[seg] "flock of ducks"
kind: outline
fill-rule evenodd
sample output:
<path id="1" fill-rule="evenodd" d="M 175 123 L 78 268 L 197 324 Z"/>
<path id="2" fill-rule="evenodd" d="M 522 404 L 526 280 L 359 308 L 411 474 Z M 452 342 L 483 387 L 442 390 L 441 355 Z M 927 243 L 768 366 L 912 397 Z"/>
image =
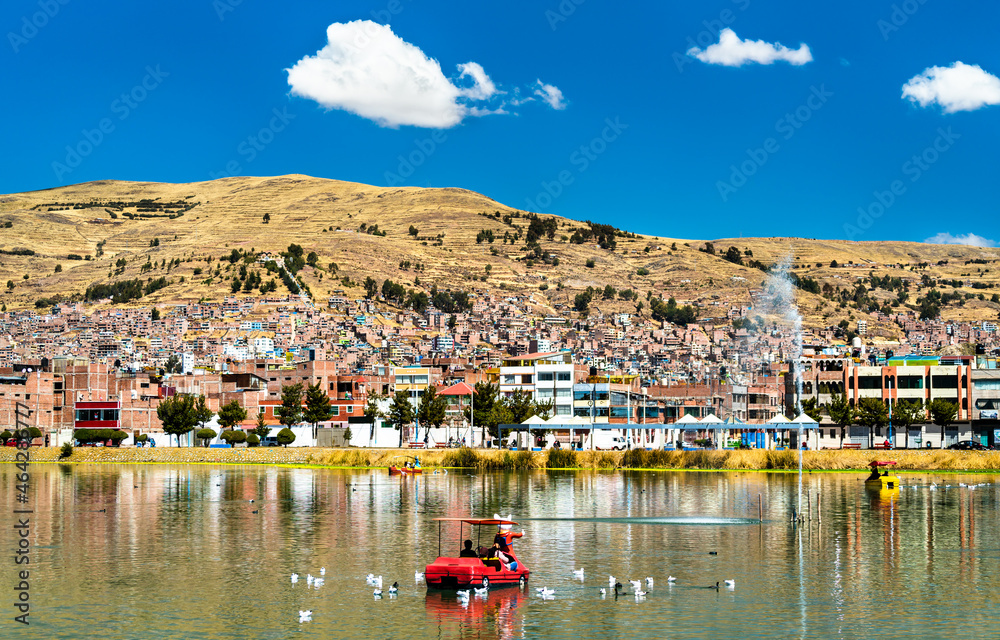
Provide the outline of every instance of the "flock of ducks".
<path id="1" fill-rule="evenodd" d="M 635 597 L 637 601 L 642 601 L 654 585 L 654 577 L 646 577 L 645 581 L 638 579 L 627 581 L 632 589 L 631 595 Z M 615 598 L 631 594 L 623 590 L 625 588 L 615 576 L 609 575 L 607 588 L 600 588 L 599 592 L 602 598 L 606 597 L 610 588 Z M 718 582 L 713 585 L 699 588 L 718 590 L 724 585 L 729 590 L 735 589 L 735 579 L 726 579 L 722 583 Z M 536 588 L 537 593 L 543 600 L 554 599 L 556 590 L 545 587 Z M 573 569 L 573 577 L 584 582 L 585 576 L 585 568 Z M 668 585 L 673 586 L 677 579 L 673 576 L 668 576 L 667 581 Z"/>
<path id="2" fill-rule="evenodd" d="M 320 588 L 325 582 L 325 578 L 315 577 L 307 573 L 306 578 L 307 588 Z M 312 610 L 299 610 L 299 623 L 311 622 L 313 611 Z M 300 577 L 298 573 L 292 573 L 290 577 L 291 584 L 297 584 Z M 326 571 L 325 567 L 320 567 L 320 575 L 325 576 Z"/>
<path id="3" fill-rule="evenodd" d="M 394 581 L 388 589 L 383 589 L 383 576 L 369 573 L 365 578 L 368 585 L 374 587 L 373 594 L 374 599 L 382 599 L 385 594 L 392 598 L 399 593 L 399 583 Z M 628 580 L 636 601 L 642 601 L 654 585 L 654 577 L 646 577 L 645 580 Z M 472 596 L 485 599 L 488 595 L 489 587 L 469 589 L 455 591 L 460 606 L 467 607 Z M 608 584 L 616 600 L 619 596 L 629 595 L 615 576 L 609 575 Z M 556 590 L 546 587 L 539 587 L 534 590 L 542 600 L 550 600 L 555 598 Z M 318 577 L 306 574 L 307 587 L 318 588 L 324 584 L 326 578 Z M 312 610 L 299 610 L 299 623 L 312 622 Z M 585 581 L 585 568 L 572 570 L 574 578 Z M 415 584 L 425 579 L 424 572 L 414 571 Z M 722 583 L 730 590 L 735 589 L 735 580 L 727 579 Z M 300 576 L 296 573 L 291 573 L 291 584 L 297 584 Z M 720 590 L 721 586 L 719 581 L 715 585 L 699 588 Z M 677 579 L 672 575 L 667 577 L 668 585 L 673 586 Z M 599 591 L 602 598 L 606 597 L 608 589 L 603 587 Z M 325 567 L 320 567 L 320 575 L 324 576 L 326 572 Z"/>
<path id="4" fill-rule="evenodd" d="M 970 484 L 962 483 L 956 485 L 960 488 L 964 488 L 972 491 L 980 487 L 984 487 L 989 485 L 989 483 Z M 936 491 L 939 487 L 938 483 L 932 483 L 928 486 L 928 490 L 932 491 Z M 922 486 L 913 484 L 915 485 L 905 485 L 917 490 Z M 949 489 L 953 487 L 953 485 L 943 485 L 943 489 Z"/>

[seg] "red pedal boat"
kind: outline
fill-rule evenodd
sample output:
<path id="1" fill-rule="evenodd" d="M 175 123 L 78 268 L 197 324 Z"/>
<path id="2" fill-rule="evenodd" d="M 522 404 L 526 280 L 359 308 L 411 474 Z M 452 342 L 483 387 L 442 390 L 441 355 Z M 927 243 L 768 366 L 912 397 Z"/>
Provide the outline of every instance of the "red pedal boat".
<path id="1" fill-rule="evenodd" d="M 460 557 L 459 554 L 452 555 L 441 555 L 441 539 L 442 525 L 447 522 L 460 522 L 459 541 L 458 548 L 462 547 L 464 523 L 480 528 L 476 537 L 481 541 L 481 526 L 507 527 L 518 524 L 508 519 L 437 518 L 439 525 L 439 542 L 438 557 L 425 567 L 425 580 L 429 589 L 460 589 L 519 585 L 523 587 L 526 583 L 530 573 L 529 569 L 518 559 L 512 549 L 504 554 L 512 561 L 507 564 L 496 558 L 486 557 Z M 490 548 L 479 546 L 480 550 Z"/>
<path id="2" fill-rule="evenodd" d="M 393 465 L 388 468 L 389 475 L 399 475 L 422 474 L 422 469 L 418 467 L 414 468 L 410 467 L 398 467 Z"/>

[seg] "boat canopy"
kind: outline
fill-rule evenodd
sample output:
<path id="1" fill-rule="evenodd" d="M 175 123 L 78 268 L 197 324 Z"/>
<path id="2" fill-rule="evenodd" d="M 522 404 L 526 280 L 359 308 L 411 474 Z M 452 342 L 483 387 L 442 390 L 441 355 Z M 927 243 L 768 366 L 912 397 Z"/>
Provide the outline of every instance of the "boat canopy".
<path id="1" fill-rule="evenodd" d="M 488 518 L 486 519 L 464 518 L 448 517 L 443 517 L 441 518 L 434 518 L 435 521 L 446 521 L 461 522 L 473 525 L 498 526 L 516 525 L 519 524 L 511 520 L 503 519 Z"/>
<path id="2" fill-rule="evenodd" d="M 871 461 L 868 466 L 876 467 L 880 467 L 894 465 L 898 463 L 895 461 Z"/>

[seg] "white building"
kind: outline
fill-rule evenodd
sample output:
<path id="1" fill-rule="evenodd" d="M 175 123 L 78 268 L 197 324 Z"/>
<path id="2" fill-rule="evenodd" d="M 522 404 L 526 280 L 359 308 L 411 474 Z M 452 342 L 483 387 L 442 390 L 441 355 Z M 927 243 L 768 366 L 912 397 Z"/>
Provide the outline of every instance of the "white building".
<path id="1" fill-rule="evenodd" d="M 518 390 L 531 394 L 533 400 L 537 402 L 552 401 L 554 405 L 553 416 L 572 416 L 573 403 L 574 366 L 571 351 L 558 351 L 545 353 L 535 353 L 505 360 L 497 371 L 499 390 L 501 395 L 509 396 Z"/>

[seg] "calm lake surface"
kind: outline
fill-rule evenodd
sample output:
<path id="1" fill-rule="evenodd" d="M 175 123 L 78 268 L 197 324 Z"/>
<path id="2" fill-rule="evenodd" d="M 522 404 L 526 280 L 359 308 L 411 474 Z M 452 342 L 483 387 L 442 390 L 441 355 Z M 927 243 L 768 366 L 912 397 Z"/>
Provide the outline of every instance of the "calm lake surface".
<path id="1" fill-rule="evenodd" d="M 299 637 L 417 638 L 805 638 L 986 637 L 1000 635 L 996 594 L 1000 571 L 997 475 L 905 474 L 896 498 L 865 492 L 862 474 L 806 474 L 802 496 L 811 495 L 812 519 L 797 527 L 788 523 L 798 490 L 797 474 L 686 472 L 552 472 L 427 475 L 420 478 L 390 477 L 383 472 L 261 467 L 62 465 L 35 465 L 31 469 L 32 528 L 30 628 L 14 623 L 10 603 L 16 569 L 9 553 L 3 572 L 6 597 L 0 638 L 276 638 Z M 532 573 L 527 589 L 500 588 L 463 606 L 451 593 L 429 592 L 413 578 L 438 552 L 438 516 L 488 516 L 512 513 L 527 532 L 514 548 Z M 655 578 L 646 598 L 600 596 L 611 573 L 621 580 Z M 399 597 L 376 600 L 364 578 L 369 572 L 400 583 Z M 14 466 L 6 464 L 0 479 L 4 496 L 14 496 Z M 458 527 L 445 526 L 444 549 L 458 551 Z M 13 531 L 12 501 L 5 498 L 0 528 Z M 326 567 L 325 585 L 308 589 L 305 574 L 317 575 Z M 728 578 L 736 581 L 735 589 L 702 589 Z M 534 592 L 540 586 L 556 590 L 553 600 L 543 600 Z M 298 611 L 313 610 L 312 622 L 299 624 Z M 758 496 L 763 500 L 764 523 L 757 524 Z M 816 497 L 821 494 L 822 520 L 817 517 Z M 571 571 L 584 567 L 582 583 Z"/>

